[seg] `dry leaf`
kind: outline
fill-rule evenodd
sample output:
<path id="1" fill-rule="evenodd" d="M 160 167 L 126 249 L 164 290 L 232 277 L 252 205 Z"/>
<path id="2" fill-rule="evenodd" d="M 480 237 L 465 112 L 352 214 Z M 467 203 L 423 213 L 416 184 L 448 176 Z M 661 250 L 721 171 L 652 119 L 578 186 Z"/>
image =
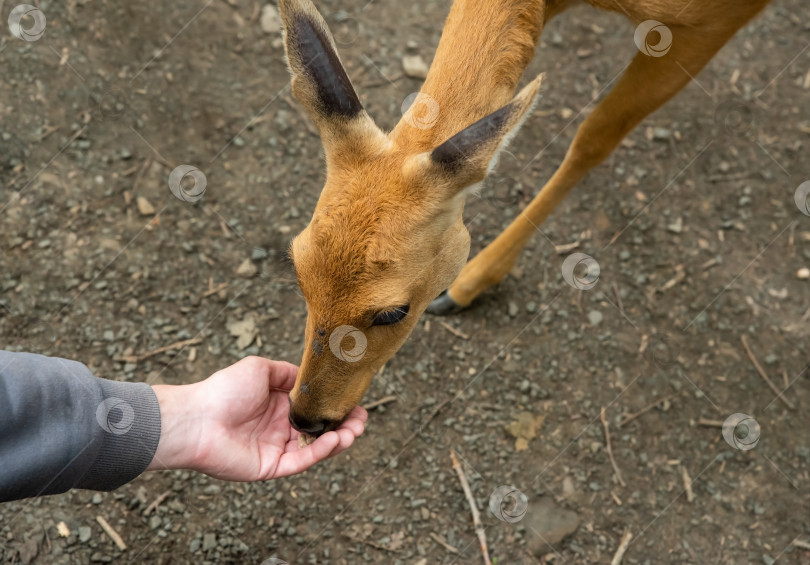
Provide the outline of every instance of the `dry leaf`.
<path id="1" fill-rule="evenodd" d="M 236 345 L 239 350 L 243 350 L 251 345 L 258 333 L 255 317 L 253 313 L 248 313 L 242 321 L 229 321 L 226 327 L 232 336 L 237 337 L 237 341 Z"/>
<path id="2" fill-rule="evenodd" d="M 528 449 L 528 441 L 536 437 L 541 427 L 545 416 L 536 416 L 530 412 L 525 411 L 517 413 L 515 420 L 505 426 L 505 430 L 511 435 L 516 438 L 515 447 L 516 451 L 522 451 Z"/>

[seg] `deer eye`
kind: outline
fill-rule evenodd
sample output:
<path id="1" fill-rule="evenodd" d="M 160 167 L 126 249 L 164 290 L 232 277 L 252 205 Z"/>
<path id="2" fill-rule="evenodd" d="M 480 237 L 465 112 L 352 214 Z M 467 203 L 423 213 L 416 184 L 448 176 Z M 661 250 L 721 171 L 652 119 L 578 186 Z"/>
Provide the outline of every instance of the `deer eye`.
<path id="1" fill-rule="evenodd" d="M 394 308 L 390 310 L 380 312 L 376 314 L 371 325 L 378 326 L 391 325 L 400 322 L 407 315 L 410 305 L 408 304 Z"/>

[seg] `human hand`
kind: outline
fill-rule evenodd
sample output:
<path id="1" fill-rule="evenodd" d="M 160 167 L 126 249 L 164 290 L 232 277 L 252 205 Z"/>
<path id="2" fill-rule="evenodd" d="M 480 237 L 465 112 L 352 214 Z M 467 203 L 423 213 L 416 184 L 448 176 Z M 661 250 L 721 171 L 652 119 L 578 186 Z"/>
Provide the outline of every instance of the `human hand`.
<path id="1" fill-rule="evenodd" d="M 360 406 L 353 409 L 346 421 L 336 430 L 325 433 L 311 444 L 299 450 L 297 441 L 299 433 L 290 426 L 288 392 L 293 387 L 298 367 L 289 363 L 252 356 L 241 360 L 198 383 L 180 386 L 160 385 L 152 386 L 159 400 L 161 416 L 161 437 L 153 460 L 147 470 L 166 469 L 192 469 L 219 479 L 235 481 L 250 481 L 265 480 L 300 473 L 316 463 L 338 454 L 347 448 L 363 433 L 367 412 Z"/>

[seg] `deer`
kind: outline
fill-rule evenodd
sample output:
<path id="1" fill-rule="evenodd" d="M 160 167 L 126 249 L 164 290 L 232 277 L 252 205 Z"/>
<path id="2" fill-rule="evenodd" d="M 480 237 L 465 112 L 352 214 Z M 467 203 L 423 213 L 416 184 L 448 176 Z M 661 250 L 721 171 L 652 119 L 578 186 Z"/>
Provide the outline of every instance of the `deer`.
<path id="1" fill-rule="evenodd" d="M 766 6 L 769 0 L 585 0 L 595 8 L 623 13 L 637 26 L 652 20 L 659 28 L 634 57 L 616 83 L 579 126 L 562 162 L 540 191 L 499 236 L 468 262 L 471 239 L 461 216 L 468 196 L 476 191 L 497 162 L 498 156 L 528 117 L 539 94 L 543 74 L 517 89 L 546 23 L 573 4 L 575 0 L 455 0 L 450 9 L 435 55 L 418 96 L 439 109 L 434 121 L 416 114 L 424 104 L 413 103 L 390 133 L 379 128 L 365 110 L 342 63 L 329 27 L 310 0 L 279 0 L 292 93 L 317 127 L 325 154 L 326 180 L 308 225 L 292 240 L 288 251 L 307 310 L 304 349 L 295 384 L 289 395 L 291 426 L 310 439 L 336 428 L 366 393 L 376 372 L 401 348 L 423 313 L 451 314 L 469 306 L 481 293 L 499 283 L 515 264 L 524 245 L 565 196 L 588 172 L 605 160 L 628 133 L 688 84 L 736 32 Z"/>

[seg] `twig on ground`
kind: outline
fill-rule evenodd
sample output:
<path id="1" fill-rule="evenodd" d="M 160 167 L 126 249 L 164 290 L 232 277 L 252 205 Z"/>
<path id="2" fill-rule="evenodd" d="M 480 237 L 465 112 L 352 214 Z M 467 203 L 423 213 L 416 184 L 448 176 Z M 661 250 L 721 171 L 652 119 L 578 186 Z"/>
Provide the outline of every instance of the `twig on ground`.
<path id="1" fill-rule="evenodd" d="M 621 486 L 625 487 L 626 484 L 622 477 L 621 473 L 615 461 L 612 449 L 609 430 L 609 425 L 606 416 L 605 407 L 602 407 L 600 416 L 605 431 L 606 449 L 613 468 L 617 478 Z"/>
<path id="2" fill-rule="evenodd" d="M 118 533 L 106 520 L 103 516 L 99 515 L 95 518 L 99 524 L 105 532 L 112 540 L 121 551 L 125 551 L 127 548 L 126 544 Z"/>
<path id="3" fill-rule="evenodd" d="M 147 516 L 161 504 L 172 492 L 171 490 L 167 490 L 162 493 L 144 510 L 143 515 Z"/>
<path id="4" fill-rule="evenodd" d="M 229 286 L 229 282 L 227 281 L 211 287 L 206 291 L 202 294 L 202 298 L 206 298 L 221 291 L 225 289 Z"/>
<path id="5" fill-rule="evenodd" d="M 699 418 L 698 423 L 699 425 L 709 427 L 718 427 L 722 428 L 724 424 L 724 421 L 703 418 Z"/>
<path id="6" fill-rule="evenodd" d="M 491 561 L 488 552 L 487 544 L 484 527 L 481 521 L 478 509 L 470 489 L 469 484 L 459 461 L 453 449 L 451 449 L 450 453 L 454 469 L 458 476 L 468 503 L 471 509 L 475 530 L 478 537 L 485 565 L 491 565 Z"/>
<path id="7" fill-rule="evenodd" d="M 362 407 L 368 411 L 378 407 L 397 400 L 396 396 L 390 395 L 392 396 L 386 396 L 382 398 L 372 402 Z"/>
<path id="8" fill-rule="evenodd" d="M 661 398 L 639 410 L 638 412 L 629 414 L 624 418 L 621 421 L 617 427 L 621 428 L 628 423 L 649 411 L 654 408 L 658 405 L 668 400 L 674 396 L 674 394 L 670 394 L 665 397 Z"/>
<path id="9" fill-rule="evenodd" d="M 459 550 L 455 547 L 446 542 L 446 540 L 439 535 L 434 532 L 430 532 L 429 536 L 440 545 L 450 552 L 454 554 L 459 554 Z"/>
<path id="10" fill-rule="evenodd" d="M 462 339 L 468 340 L 470 336 L 461 331 L 453 327 L 449 324 L 443 321 L 439 321 L 440 324 L 452 334 Z"/>
<path id="11" fill-rule="evenodd" d="M 578 240 L 573 242 L 565 244 L 555 245 L 555 252 L 559 255 L 564 255 L 569 253 L 580 246 L 580 241 Z"/>
<path id="12" fill-rule="evenodd" d="M 687 467 L 682 466 L 681 469 L 682 473 L 682 477 L 687 497 L 687 501 L 691 503 L 694 499 L 694 493 L 692 489 L 692 480 L 686 468 Z"/>
<path id="13" fill-rule="evenodd" d="M 193 338 L 191 339 L 184 340 L 165 346 L 161 347 L 140 355 L 128 355 L 118 356 L 113 359 L 116 361 L 121 361 L 131 363 L 136 363 L 164 352 L 176 349 L 181 349 L 189 345 L 195 345 L 202 342 L 204 338 Z"/>
<path id="14" fill-rule="evenodd" d="M 772 382 L 754 355 L 748 343 L 746 336 L 742 334 L 741 341 L 748 356 L 760 375 L 763 379 L 777 396 L 790 410 L 794 410 L 795 408 L 794 404 L 784 396 L 780 390 Z"/>
<path id="15" fill-rule="evenodd" d="M 623 536 L 615 554 L 611 562 L 611 565 L 620 565 L 624 555 L 627 549 L 632 538 L 632 534 L 628 529 L 623 535 Z"/>

